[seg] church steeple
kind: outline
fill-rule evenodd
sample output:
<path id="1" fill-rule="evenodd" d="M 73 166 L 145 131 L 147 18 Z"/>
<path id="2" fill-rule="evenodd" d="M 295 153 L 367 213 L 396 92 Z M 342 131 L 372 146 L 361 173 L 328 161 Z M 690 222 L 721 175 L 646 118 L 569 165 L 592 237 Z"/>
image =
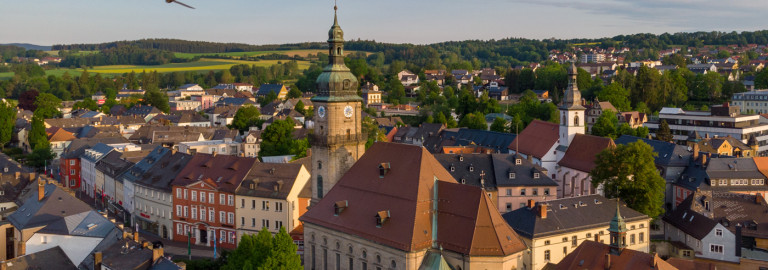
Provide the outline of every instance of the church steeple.
<path id="1" fill-rule="evenodd" d="M 353 100 L 362 99 L 357 95 L 358 81 L 351 72 L 344 62 L 344 33 L 339 24 L 337 13 L 338 7 L 334 5 L 334 22 L 329 31 L 328 30 L 329 61 L 328 65 L 323 69 L 323 73 L 319 75 L 316 82 L 318 87 L 318 96 L 329 96 L 343 97 L 349 100 Z"/>
<path id="2" fill-rule="evenodd" d="M 568 76 L 568 87 L 565 92 L 564 98 L 562 104 L 561 109 L 572 109 L 570 110 L 579 109 L 583 110 L 585 109 L 582 105 L 581 94 L 578 88 L 577 81 L 578 72 L 574 62 L 572 62 L 570 67 L 567 68 Z"/>
<path id="3" fill-rule="evenodd" d="M 620 206 L 619 198 L 617 198 L 616 212 L 610 223 L 608 230 L 610 234 L 610 245 L 612 254 L 618 254 L 622 252 L 625 247 L 626 249 L 626 233 L 627 231 L 626 224 L 623 217 L 621 215 L 619 210 Z"/>

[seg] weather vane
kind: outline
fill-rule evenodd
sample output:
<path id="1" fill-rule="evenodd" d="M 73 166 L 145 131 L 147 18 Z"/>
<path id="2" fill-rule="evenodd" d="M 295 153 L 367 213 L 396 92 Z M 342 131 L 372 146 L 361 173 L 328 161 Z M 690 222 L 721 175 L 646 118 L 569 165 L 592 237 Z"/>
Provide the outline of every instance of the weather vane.
<path id="1" fill-rule="evenodd" d="M 167 4 L 168 3 L 174 3 L 174 2 L 178 4 L 191 9 L 196 9 L 193 7 L 178 1 L 174 0 L 165 0 Z"/>

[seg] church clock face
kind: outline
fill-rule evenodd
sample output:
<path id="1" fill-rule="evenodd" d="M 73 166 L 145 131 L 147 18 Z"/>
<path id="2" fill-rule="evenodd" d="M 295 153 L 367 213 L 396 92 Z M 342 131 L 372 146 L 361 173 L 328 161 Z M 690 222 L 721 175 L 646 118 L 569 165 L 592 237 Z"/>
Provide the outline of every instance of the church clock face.
<path id="1" fill-rule="evenodd" d="M 324 118 L 326 114 L 326 110 L 324 106 L 319 106 L 318 111 L 317 110 L 318 115 L 320 118 Z"/>
<path id="2" fill-rule="evenodd" d="M 354 111 L 353 110 L 352 106 L 349 106 L 349 105 L 344 108 L 344 113 L 345 117 L 349 118 L 352 117 Z"/>

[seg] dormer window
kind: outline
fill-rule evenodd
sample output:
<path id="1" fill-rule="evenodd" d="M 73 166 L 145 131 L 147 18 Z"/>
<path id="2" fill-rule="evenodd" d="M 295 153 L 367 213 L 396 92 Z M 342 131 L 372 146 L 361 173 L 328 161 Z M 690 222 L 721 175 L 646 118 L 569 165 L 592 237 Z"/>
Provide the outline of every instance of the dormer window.
<path id="1" fill-rule="evenodd" d="M 515 164 L 517 165 L 521 165 L 522 163 L 522 159 L 517 158 L 516 160 L 515 158 Z"/>
<path id="2" fill-rule="evenodd" d="M 462 155 L 459 155 L 459 161 L 463 161 L 464 159 Z"/>
<path id="3" fill-rule="evenodd" d="M 509 179 L 515 179 L 516 175 L 514 172 L 510 172 L 509 175 Z"/>
<path id="4" fill-rule="evenodd" d="M 540 173 L 536 172 L 538 173 L 534 173 L 533 176 L 534 179 L 539 179 L 540 177 Z"/>
<path id="5" fill-rule="evenodd" d="M 455 168 L 453 164 L 451 164 L 450 167 L 450 171 L 453 172 L 455 171 Z"/>
<path id="6" fill-rule="evenodd" d="M 334 205 L 334 216 L 337 216 L 345 210 L 348 206 L 348 201 L 346 200 L 342 200 L 344 201 L 337 201 Z"/>
<path id="7" fill-rule="evenodd" d="M 466 184 L 466 180 L 463 178 L 460 180 L 462 184 Z"/>
<path id="8" fill-rule="evenodd" d="M 473 165 L 470 165 L 469 167 L 469 171 L 472 172 L 474 171 L 474 169 Z"/>
<path id="9" fill-rule="evenodd" d="M 383 211 L 379 211 L 376 216 L 376 226 L 377 228 L 381 228 L 390 218 L 390 214 L 389 210 L 385 210 Z"/>
<path id="10" fill-rule="evenodd" d="M 3 171 L 7 173 L 9 170 L 9 168 L 8 167 L 4 167 Z"/>
<path id="11" fill-rule="evenodd" d="M 385 163 L 381 163 L 379 166 L 380 178 L 382 178 L 391 171 L 391 164 L 388 162 Z"/>

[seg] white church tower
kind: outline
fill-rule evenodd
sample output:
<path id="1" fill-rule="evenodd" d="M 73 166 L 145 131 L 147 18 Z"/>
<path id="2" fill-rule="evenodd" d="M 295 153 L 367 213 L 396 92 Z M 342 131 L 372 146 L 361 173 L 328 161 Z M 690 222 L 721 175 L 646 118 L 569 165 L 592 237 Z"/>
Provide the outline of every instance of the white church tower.
<path id="1" fill-rule="evenodd" d="M 560 115 L 560 125 L 559 129 L 560 133 L 560 137 L 558 151 L 564 153 L 567 148 L 573 140 L 576 134 L 585 134 L 586 118 L 584 113 L 586 108 L 582 106 L 582 101 L 581 94 L 577 85 L 577 70 L 575 64 L 571 62 L 571 66 L 567 68 L 569 84 L 564 96 L 561 106 L 559 107 Z"/>

